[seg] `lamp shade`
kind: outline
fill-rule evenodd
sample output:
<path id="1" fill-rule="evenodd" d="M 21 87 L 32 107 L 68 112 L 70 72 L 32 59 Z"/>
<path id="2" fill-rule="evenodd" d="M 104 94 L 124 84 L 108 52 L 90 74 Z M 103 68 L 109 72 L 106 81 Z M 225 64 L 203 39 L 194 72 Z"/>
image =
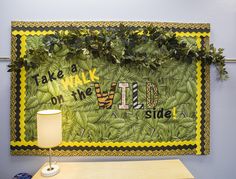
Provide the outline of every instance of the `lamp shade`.
<path id="1" fill-rule="evenodd" d="M 62 139 L 62 114 L 60 110 L 45 110 L 37 112 L 37 132 L 38 142 L 38 146 L 42 148 L 51 148 L 57 146 L 61 143 Z"/>

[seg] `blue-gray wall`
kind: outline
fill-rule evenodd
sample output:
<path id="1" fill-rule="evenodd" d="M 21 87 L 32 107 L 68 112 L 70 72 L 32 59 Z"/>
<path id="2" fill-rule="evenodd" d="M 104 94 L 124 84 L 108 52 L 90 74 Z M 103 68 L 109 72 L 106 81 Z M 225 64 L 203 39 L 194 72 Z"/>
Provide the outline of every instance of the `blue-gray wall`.
<path id="1" fill-rule="evenodd" d="M 236 58 L 236 1 L 234 0 L 167 0 L 163 1 L 155 0 L 121 0 L 117 1 L 107 0 L 40 0 L 36 1 L 28 0 L 20 0 L 16 1 L 6 0 L 0 0 L 0 56 L 10 56 L 10 22 L 17 20 L 33 20 L 38 21 L 42 20 L 46 21 L 57 20 L 73 20 L 77 21 L 84 20 L 126 20 L 159 21 L 192 22 L 207 22 L 211 23 L 211 40 L 216 46 L 225 48 L 225 54 L 227 58 Z M 162 157 L 64 157 L 54 158 L 58 161 L 94 161 L 117 160 L 148 160 L 152 159 L 157 160 L 171 158 L 180 158 L 196 178 L 203 179 L 232 179 L 236 178 L 236 171 L 235 167 L 236 155 L 236 129 L 236 63 L 227 63 L 227 70 L 229 71 L 230 79 L 224 82 L 216 81 L 217 75 L 214 66 L 211 69 L 211 154 L 207 156 L 184 156 Z M 46 157 L 24 156 L 11 156 L 9 148 L 10 134 L 9 116 L 10 96 L 10 75 L 7 71 L 7 61 L 0 61 L 0 179 L 6 179 L 10 178 L 19 172 L 35 173 L 38 169 L 47 159 Z"/>

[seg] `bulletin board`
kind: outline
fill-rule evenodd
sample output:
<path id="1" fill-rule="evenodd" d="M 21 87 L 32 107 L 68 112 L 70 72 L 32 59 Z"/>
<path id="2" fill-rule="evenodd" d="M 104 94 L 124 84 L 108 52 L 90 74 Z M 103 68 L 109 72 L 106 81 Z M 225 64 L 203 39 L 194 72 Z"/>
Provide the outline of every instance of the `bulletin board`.
<path id="1" fill-rule="evenodd" d="M 37 147 L 37 138 L 36 113 L 41 110 L 52 109 L 60 109 L 62 113 L 63 142 L 59 146 L 52 149 L 54 155 L 65 156 L 81 155 L 98 156 L 107 156 L 114 155 L 118 156 L 175 155 L 184 155 L 189 154 L 202 155 L 209 154 L 209 89 L 210 85 L 209 78 L 209 65 L 195 61 L 189 63 L 178 60 L 173 60 L 168 53 L 171 49 L 158 45 L 162 39 L 153 40 L 154 36 L 163 31 L 168 31 L 184 41 L 186 45 L 192 48 L 203 48 L 208 45 L 210 34 L 209 24 L 158 23 L 154 22 L 13 22 L 11 36 L 12 40 L 11 47 L 11 56 L 12 62 L 18 58 L 26 58 L 35 62 L 37 66 L 29 69 L 23 68 L 11 73 L 11 137 L 10 146 L 12 155 L 46 155 L 48 150 Z M 92 44 L 91 42 L 100 40 L 104 42 L 100 45 Z M 151 63 L 157 58 L 161 59 L 158 65 Z M 110 60 L 100 57 L 106 53 Z M 89 43 L 89 49 L 84 45 Z"/>

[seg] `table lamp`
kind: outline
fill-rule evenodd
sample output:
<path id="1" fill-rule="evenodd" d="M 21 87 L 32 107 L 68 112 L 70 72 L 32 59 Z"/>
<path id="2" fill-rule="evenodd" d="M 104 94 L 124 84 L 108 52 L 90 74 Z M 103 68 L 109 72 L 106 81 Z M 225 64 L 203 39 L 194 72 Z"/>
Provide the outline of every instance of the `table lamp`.
<path id="1" fill-rule="evenodd" d="M 49 165 L 45 166 L 42 170 L 41 172 L 42 176 L 53 176 L 59 173 L 59 166 L 51 163 L 51 148 L 59 145 L 62 141 L 62 115 L 60 110 L 44 110 L 42 111 L 38 111 L 37 114 L 37 130 L 38 146 L 41 148 L 49 148 Z"/>

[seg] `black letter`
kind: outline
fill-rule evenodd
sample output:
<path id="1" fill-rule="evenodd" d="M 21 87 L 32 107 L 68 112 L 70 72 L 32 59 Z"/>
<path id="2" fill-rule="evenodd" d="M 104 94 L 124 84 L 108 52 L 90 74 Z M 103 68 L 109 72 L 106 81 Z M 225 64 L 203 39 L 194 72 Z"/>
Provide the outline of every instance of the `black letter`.
<path id="1" fill-rule="evenodd" d="M 77 101 L 76 94 L 73 90 L 71 95 L 74 97 L 74 100 Z"/>
<path id="2" fill-rule="evenodd" d="M 40 75 L 38 74 L 35 75 L 31 77 L 34 78 L 35 81 L 37 86 L 39 85 L 37 77 Z"/>
<path id="3" fill-rule="evenodd" d="M 57 74 L 58 79 L 59 78 L 61 78 L 65 75 L 63 75 L 63 71 L 61 70 L 59 70 Z"/>
<path id="4" fill-rule="evenodd" d="M 56 97 L 52 97 L 51 100 L 52 104 L 55 105 L 57 104 L 57 98 Z"/>
<path id="5" fill-rule="evenodd" d="M 146 118 L 151 118 L 151 111 L 149 109 L 147 112 L 146 110 L 145 117 Z"/>
<path id="6" fill-rule="evenodd" d="M 49 71 L 48 70 L 48 74 L 50 81 L 56 80 L 56 78 L 54 76 L 54 72 L 52 73 Z"/>
<path id="7" fill-rule="evenodd" d="M 47 77 L 46 76 L 42 76 L 42 84 L 48 83 Z"/>
<path id="8" fill-rule="evenodd" d="M 87 88 L 86 91 L 86 95 L 89 96 L 92 94 L 91 88 Z"/>
<path id="9" fill-rule="evenodd" d="M 71 69 L 72 72 L 77 72 L 77 69 L 76 64 L 72 64 Z"/>
<path id="10" fill-rule="evenodd" d="M 153 118 L 156 119 L 156 108 L 153 108 Z"/>
<path id="11" fill-rule="evenodd" d="M 58 95 L 60 96 L 57 96 L 58 102 L 60 103 L 64 102 L 64 99 L 62 95 Z"/>
<path id="12" fill-rule="evenodd" d="M 79 88 L 78 90 L 77 88 L 78 95 L 79 93 L 80 100 L 82 100 L 86 98 L 86 97 L 83 91 L 80 92 Z"/>
<path id="13" fill-rule="evenodd" d="M 163 118 L 163 108 L 161 108 L 158 112 L 157 117 L 159 118 Z"/>
<path id="14" fill-rule="evenodd" d="M 170 118 L 171 116 L 171 111 L 169 110 L 165 112 L 165 116 L 166 118 Z"/>

